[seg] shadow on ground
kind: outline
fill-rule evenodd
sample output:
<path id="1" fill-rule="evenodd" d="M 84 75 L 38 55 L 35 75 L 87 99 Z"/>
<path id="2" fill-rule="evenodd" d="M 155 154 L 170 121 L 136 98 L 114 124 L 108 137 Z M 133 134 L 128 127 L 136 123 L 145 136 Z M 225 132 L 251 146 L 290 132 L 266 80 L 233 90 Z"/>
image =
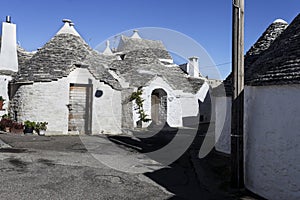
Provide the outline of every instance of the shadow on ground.
<path id="1" fill-rule="evenodd" d="M 172 199 L 234 199 L 226 192 L 230 175 L 229 170 L 229 159 L 223 156 L 218 155 L 214 150 L 206 157 L 202 159 L 198 159 L 197 156 L 204 138 L 208 125 L 203 123 L 199 128 L 196 136 L 193 141 L 192 145 L 174 162 L 162 169 L 149 173 L 145 173 L 145 175 L 175 195 Z M 138 138 L 133 138 L 122 136 L 109 136 L 108 139 L 117 144 L 125 146 L 127 148 L 132 148 L 142 153 L 146 153 L 158 150 L 172 141 L 172 140 L 178 132 L 178 128 L 171 128 L 167 124 L 163 127 L 157 127 L 153 126 L 149 129 L 145 131 L 138 131 L 133 135 L 137 136 L 143 134 L 143 138 L 137 137 Z M 150 135 L 151 137 L 145 137 L 145 135 Z"/>

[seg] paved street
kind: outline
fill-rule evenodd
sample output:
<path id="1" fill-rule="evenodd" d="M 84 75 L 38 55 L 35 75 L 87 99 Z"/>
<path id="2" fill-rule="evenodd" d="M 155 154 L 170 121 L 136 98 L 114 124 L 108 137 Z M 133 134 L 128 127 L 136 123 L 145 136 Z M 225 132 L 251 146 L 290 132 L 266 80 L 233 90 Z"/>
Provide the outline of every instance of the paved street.
<path id="1" fill-rule="evenodd" d="M 86 150 L 78 136 L 62 136 L 50 137 L 26 136 L 0 135 L 1 139 L 12 146 L 14 148 L 4 148 L 0 149 L 0 175 L 1 179 L 0 190 L 0 199 L 150 199 L 165 199 L 174 196 L 167 192 L 160 186 L 142 174 L 145 172 L 154 171 L 146 166 L 147 161 L 136 153 L 125 151 L 117 147 L 106 139 L 98 137 L 87 137 L 92 139 L 102 145 L 103 150 L 101 155 L 107 159 L 104 155 L 111 154 L 113 159 L 115 153 L 134 161 L 141 160 L 139 167 L 140 173 L 122 172 L 105 165 L 113 162 L 108 160 L 104 165 L 90 153 Z M 137 163 L 123 163 L 126 165 L 137 165 Z"/>
<path id="2" fill-rule="evenodd" d="M 213 154 L 201 161 L 186 154 L 182 156 L 175 162 L 168 166 L 164 166 L 146 156 L 134 148 L 150 147 L 146 140 L 134 145 L 130 144 L 131 137 L 119 136 L 53 136 L 49 137 L 16 135 L 0 134 L 0 139 L 12 147 L 0 145 L 0 175 L 1 179 L 0 190 L 0 199 L 253 199 L 228 192 L 228 178 L 220 179 L 223 175 L 228 177 L 223 161 L 220 156 Z M 215 163 L 213 169 L 211 163 Z"/>

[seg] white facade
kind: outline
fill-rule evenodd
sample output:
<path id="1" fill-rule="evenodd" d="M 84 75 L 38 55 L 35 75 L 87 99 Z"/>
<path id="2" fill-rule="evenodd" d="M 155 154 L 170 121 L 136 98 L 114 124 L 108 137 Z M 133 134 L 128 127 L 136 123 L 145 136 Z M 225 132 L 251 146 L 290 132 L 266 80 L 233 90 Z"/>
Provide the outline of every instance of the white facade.
<path id="1" fill-rule="evenodd" d="M 156 89 L 163 89 L 167 94 L 167 123 L 172 127 L 183 127 L 183 117 L 195 117 L 199 114 L 199 110 L 198 99 L 203 102 L 206 95 L 208 91 L 209 87 L 207 83 L 204 83 L 200 89 L 197 94 L 186 93 L 180 90 L 175 90 L 170 87 L 161 77 L 156 77 L 149 85 L 143 88 L 143 92 L 142 97 L 145 101 L 144 100 L 143 107 L 145 112 L 151 119 L 151 98 L 152 92 Z M 135 109 L 137 105 L 133 104 L 133 124 L 136 128 L 136 123 L 139 119 L 139 115 Z M 143 123 L 143 127 L 147 127 L 151 122 Z"/>
<path id="2" fill-rule="evenodd" d="M 100 99 L 93 96 L 92 130 L 92 134 L 103 133 L 117 134 L 121 132 L 121 92 L 113 89 L 109 86 L 97 80 L 85 69 L 79 68 L 70 73 L 70 75 L 57 81 L 49 82 L 38 82 L 28 85 L 22 85 L 15 94 L 19 96 L 18 112 L 17 114 L 20 121 L 30 120 L 35 121 L 48 121 L 48 125 L 47 134 L 68 134 L 68 119 L 69 111 L 67 106 L 69 103 L 69 91 L 70 83 L 84 84 L 88 84 L 89 80 L 92 81 L 93 87 L 93 93 L 94 95 L 97 89 L 103 91 L 103 95 Z"/>
<path id="3" fill-rule="evenodd" d="M 245 184 L 248 189 L 268 199 L 277 200 L 286 199 L 293 200 L 300 199 L 300 161 L 299 157 L 300 153 L 300 136 L 299 132 L 300 128 L 300 106 L 299 102 L 300 96 L 300 85 L 286 85 L 284 86 L 267 86 L 251 87 L 249 86 L 245 88 L 245 151 Z"/>
<path id="4" fill-rule="evenodd" d="M 8 94 L 8 83 L 11 79 L 11 76 L 4 75 L 0 75 L 0 96 L 1 96 L 6 100 L 4 106 L 4 108 L 7 108 L 8 103 L 9 99 Z"/>
<path id="5" fill-rule="evenodd" d="M 229 97 L 224 96 L 226 97 L 216 97 L 215 100 L 215 114 L 216 112 L 215 119 L 215 126 L 216 142 L 215 146 L 216 150 L 224 153 L 229 154 L 231 153 L 231 109 L 232 99 L 233 98 Z"/>
<path id="6" fill-rule="evenodd" d="M 3 110 L 0 110 L 0 117 L 4 115 L 5 114 L 7 114 L 7 110 L 9 102 L 8 91 L 8 83 L 11 79 L 11 76 L 4 75 L 0 75 L 0 96 L 2 96 L 4 100 L 5 99 L 3 107 Z"/>
<path id="7" fill-rule="evenodd" d="M 151 98 L 152 92 L 156 89 L 163 89 L 167 94 L 167 123 L 171 126 L 177 127 L 178 126 L 182 126 L 182 111 L 180 101 L 174 92 L 176 92 L 160 77 L 158 77 L 152 81 L 151 82 L 148 86 L 144 87 L 143 88 L 143 93 L 141 97 L 145 100 L 143 104 L 143 108 L 146 114 L 151 118 Z M 136 127 L 136 123 L 139 119 L 139 115 L 135 109 L 135 103 L 133 106 L 133 119 L 134 127 Z M 151 121 L 147 123 L 143 123 L 143 127 L 147 127 L 151 122 Z"/>
<path id="8" fill-rule="evenodd" d="M 3 22 L 2 25 L 1 47 L 0 60 L 0 70 L 6 70 L 16 72 L 18 71 L 18 61 L 17 54 L 16 29 L 16 25 L 11 23 Z"/>

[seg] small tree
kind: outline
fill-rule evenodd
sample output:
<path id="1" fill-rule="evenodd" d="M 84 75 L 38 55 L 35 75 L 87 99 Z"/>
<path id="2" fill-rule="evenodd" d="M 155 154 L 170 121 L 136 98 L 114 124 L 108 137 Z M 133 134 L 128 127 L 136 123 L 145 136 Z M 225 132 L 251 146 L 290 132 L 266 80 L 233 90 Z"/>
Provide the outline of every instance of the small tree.
<path id="1" fill-rule="evenodd" d="M 143 108 L 143 106 L 144 98 L 143 100 L 141 96 L 143 92 L 144 91 L 140 88 L 139 87 L 137 91 L 132 93 L 130 97 L 130 101 L 131 101 L 135 100 L 135 102 L 137 106 L 136 110 L 138 110 L 139 116 L 140 121 L 144 122 L 148 122 L 152 120 L 148 118 L 148 116 L 145 112 Z"/>

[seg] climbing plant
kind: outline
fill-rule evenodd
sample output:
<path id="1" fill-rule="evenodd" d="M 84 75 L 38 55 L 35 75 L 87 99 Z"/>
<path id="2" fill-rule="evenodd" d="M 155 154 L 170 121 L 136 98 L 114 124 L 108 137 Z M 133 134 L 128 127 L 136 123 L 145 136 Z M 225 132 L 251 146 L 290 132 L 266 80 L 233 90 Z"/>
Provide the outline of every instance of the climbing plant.
<path id="1" fill-rule="evenodd" d="M 137 91 L 132 93 L 130 97 L 130 101 L 131 101 L 135 100 L 136 106 L 137 104 L 137 108 L 139 115 L 139 119 L 143 122 L 147 122 L 151 120 L 152 119 L 149 119 L 147 114 L 145 112 L 143 108 L 143 104 L 144 100 L 141 96 L 143 92 L 143 91 L 140 87 Z"/>

